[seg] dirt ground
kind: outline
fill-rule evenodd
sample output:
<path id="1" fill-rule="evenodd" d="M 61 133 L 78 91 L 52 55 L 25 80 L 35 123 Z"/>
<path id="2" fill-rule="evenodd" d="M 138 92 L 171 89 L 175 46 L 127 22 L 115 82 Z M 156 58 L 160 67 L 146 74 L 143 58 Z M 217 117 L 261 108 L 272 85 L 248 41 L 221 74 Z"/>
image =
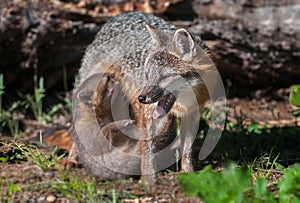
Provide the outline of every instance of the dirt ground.
<path id="1" fill-rule="evenodd" d="M 0 180 L 1 186 L 4 190 L 1 195 L 15 202 L 76 202 L 77 200 L 72 199 L 68 196 L 63 194 L 52 188 L 53 184 L 75 176 L 80 178 L 82 182 L 86 183 L 90 180 L 94 180 L 92 176 L 83 168 L 77 166 L 69 169 L 50 169 L 44 170 L 32 162 L 24 160 L 14 160 L 14 161 L 0 164 Z M 114 190 L 118 192 L 118 202 L 173 202 L 200 202 L 198 199 L 187 197 L 180 186 L 177 178 L 178 172 L 166 171 L 158 173 L 158 180 L 157 184 L 151 185 L 142 184 L 137 178 L 123 180 L 107 181 L 96 180 L 96 186 L 98 191 L 102 192 L 103 196 L 100 202 L 112 202 L 112 198 L 111 191 Z M 0 146 L 0 158 L 4 155 L 12 156 L 18 153 L 17 151 L 4 145 Z M 273 170 L 270 178 L 270 182 L 276 182 L 282 179 L 283 175 L 282 171 L 278 170 Z M 9 188 L 8 184 L 16 184 L 22 190 L 13 193 L 9 193 Z M 206 163 L 212 163 L 218 170 L 219 168 L 220 160 L 206 160 Z M 271 184 L 268 187 L 271 191 L 277 188 Z"/>
<path id="2" fill-rule="evenodd" d="M 4 197 L 9 199 L 13 202 L 74 202 L 78 201 L 65 196 L 54 190 L 51 186 L 52 183 L 74 176 L 79 177 L 84 183 L 94 179 L 84 168 L 76 167 L 70 169 L 46 170 L 41 169 L 40 167 L 28 161 L 22 160 L 14 160 L 14 161 L 0 164 L 0 176 L 1 188 L 5 190 L 1 192 Z M 133 179 L 110 181 L 105 181 L 97 180 L 96 187 L 104 194 L 100 202 L 112 202 L 112 196 L 109 191 L 114 190 L 118 192 L 118 202 L 167 202 L 199 202 L 198 200 L 186 197 L 178 183 L 176 172 L 162 172 L 158 174 L 158 183 L 153 185 L 146 185 L 141 183 L 137 178 Z M 13 156 L 13 153 L 17 153 L 17 151 L 4 145 L 0 146 L 0 158 L 4 155 Z M 16 192 L 11 196 L 8 190 L 9 186 L 4 183 L 17 184 L 21 191 Z"/>

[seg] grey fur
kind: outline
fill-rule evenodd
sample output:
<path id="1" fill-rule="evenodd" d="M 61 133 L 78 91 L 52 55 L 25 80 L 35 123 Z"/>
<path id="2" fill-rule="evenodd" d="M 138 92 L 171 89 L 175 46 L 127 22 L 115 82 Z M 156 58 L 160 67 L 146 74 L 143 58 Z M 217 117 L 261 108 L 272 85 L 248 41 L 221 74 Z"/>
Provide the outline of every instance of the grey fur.
<path id="1" fill-rule="evenodd" d="M 141 105 L 137 101 L 137 94 L 144 86 L 159 85 L 167 87 L 171 84 L 175 84 L 179 88 L 177 97 L 182 92 L 188 92 L 185 85 L 173 81 L 179 81 L 176 74 L 188 75 L 189 70 L 184 69 L 185 65 L 192 67 L 192 63 L 200 62 L 202 58 L 194 55 L 196 50 L 194 43 L 206 51 L 206 46 L 199 36 L 185 30 L 187 43 L 180 47 L 180 36 L 178 42 L 173 41 L 177 28 L 173 25 L 156 16 L 139 12 L 134 12 L 117 16 L 108 22 L 101 28 L 92 44 L 86 50 L 79 73 L 79 84 L 74 93 L 75 106 L 74 117 L 71 132 L 79 151 L 79 158 L 92 173 L 105 179 L 113 179 L 127 175 L 110 170 L 110 166 L 119 168 L 126 167 L 129 174 L 153 174 L 160 164 L 159 159 L 155 167 L 151 153 L 164 149 L 176 137 L 175 116 L 181 116 L 181 114 L 172 113 L 158 120 L 153 120 L 151 115 L 155 106 L 154 104 Z M 139 159 L 130 159 L 119 154 L 115 151 L 110 151 L 110 147 L 106 144 L 103 138 L 111 139 L 119 148 L 134 154 L 140 154 L 139 140 L 123 138 L 125 131 L 131 133 L 133 137 L 139 139 L 143 136 L 152 138 L 149 142 L 143 141 L 146 147 L 146 158 L 145 169 L 138 167 L 144 162 Z M 130 104 L 130 111 L 132 118 L 126 117 L 122 120 L 114 120 L 112 113 L 113 94 L 119 91 L 121 100 Z M 139 122 L 141 113 L 147 121 L 145 135 L 141 135 L 134 130 L 134 124 Z M 203 85 L 199 76 L 188 77 L 189 84 L 196 88 L 195 92 L 198 94 Z M 188 51 L 177 57 L 176 62 L 167 61 L 168 52 L 173 51 L 176 56 L 176 48 L 173 43 L 180 48 L 181 52 Z M 118 70 L 114 70 L 122 79 L 118 80 L 108 71 L 112 66 Z M 95 116 L 97 108 L 106 112 L 98 114 L 97 121 Z M 99 97 L 103 98 L 98 106 L 93 105 Z M 185 169 L 192 170 L 191 159 Z M 162 157 L 163 160 L 169 159 L 173 161 L 174 157 Z M 190 157 L 191 150 L 187 151 L 186 157 Z M 186 108 L 187 114 L 191 105 L 189 103 Z M 185 62 L 185 57 L 189 60 L 196 60 Z M 75 128 L 79 123 L 80 129 Z M 206 99 L 205 93 L 202 101 Z M 118 137 L 122 142 L 117 141 Z M 185 146 L 186 149 L 192 146 Z M 100 86 L 101 90 L 96 88 Z"/>

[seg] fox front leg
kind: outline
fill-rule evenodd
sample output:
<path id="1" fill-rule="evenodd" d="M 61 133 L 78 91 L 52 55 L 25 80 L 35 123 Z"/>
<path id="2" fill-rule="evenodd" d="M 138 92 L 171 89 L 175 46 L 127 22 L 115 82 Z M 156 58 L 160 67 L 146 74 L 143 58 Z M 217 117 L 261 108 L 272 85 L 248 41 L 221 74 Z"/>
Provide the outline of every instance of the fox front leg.
<path id="1" fill-rule="evenodd" d="M 200 118 L 200 114 L 196 112 L 192 112 L 192 113 L 186 116 L 185 116 L 181 119 L 180 134 L 182 150 L 181 167 L 181 171 L 184 172 L 193 172 L 194 170 L 192 162 L 193 155 L 192 157 L 192 149 L 193 143 L 195 139 L 195 135 L 197 134 L 198 129 L 198 125 Z"/>
<path id="2" fill-rule="evenodd" d="M 151 140 L 140 140 L 141 161 L 141 168 L 142 176 L 141 178 L 142 182 L 147 183 L 154 183 L 157 181 L 156 174 L 156 167 L 155 158 L 153 150 L 154 142 L 153 144 L 153 139 L 149 139 Z"/>
<path id="3" fill-rule="evenodd" d="M 138 125 L 140 130 L 139 135 L 139 146 L 141 157 L 141 181 L 145 183 L 154 183 L 157 181 L 156 174 L 157 170 L 156 169 L 155 154 L 154 156 L 155 141 L 154 141 L 152 129 L 155 128 L 152 123 L 150 119 L 145 119 L 147 114 L 146 111 L 147 111 L 141 103 L 138 103 L 136 107 L 136 105 L 133 105 L 138 109 L 140 109 L 139 114 Z M 151 126 L 150 128 L 148 127 Z"/>
<path id="4" fill-rule="evenodd" d="M 194 170 L 192 162 L 192 147 L 194 139 L 193 140 L 192 136 L 183 136 L 181 137 L 182 145 L 182 150 L 181 167 L 181 171 L 184 172 L 193 172 Z"/>

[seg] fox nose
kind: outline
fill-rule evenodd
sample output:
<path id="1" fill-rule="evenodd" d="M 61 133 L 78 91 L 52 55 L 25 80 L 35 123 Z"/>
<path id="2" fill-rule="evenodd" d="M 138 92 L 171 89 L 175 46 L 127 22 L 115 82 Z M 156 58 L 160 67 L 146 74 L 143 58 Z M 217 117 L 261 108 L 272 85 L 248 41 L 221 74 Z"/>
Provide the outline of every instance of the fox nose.
<path id="1" fill-rule="evenodd" d="M 146 96 L 144 95 L 139 95 L 138 98 L 139 102 L 144 103 L 145 103 L 146 99 Z"/>

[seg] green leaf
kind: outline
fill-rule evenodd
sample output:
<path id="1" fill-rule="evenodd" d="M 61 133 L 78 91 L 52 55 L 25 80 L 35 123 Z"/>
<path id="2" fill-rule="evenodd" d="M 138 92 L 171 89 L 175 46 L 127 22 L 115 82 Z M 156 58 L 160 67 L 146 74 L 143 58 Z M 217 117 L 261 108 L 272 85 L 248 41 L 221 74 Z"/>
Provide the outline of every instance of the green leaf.
<path id="1" fill-rule="evenodd" d="M 275 200 L 273 196 L 272 197 L 272 193 L 267 190 L 267 181 L 265 179 L 261 179 L 261 178 L 257 180 L 256 187 L 255 185 L 253 192 L 254 190 L 254 198 L 253 202 L 275 202 Z"/>
<path id="2" fill-rule="evenodd" d="M 207 166 L 201 171 L 197 173 L 185 174 L 181 174 L 178 176 L 180 185 L 181 185 L 186 193 L 190 196 L 194 196 L 199 198 L 203 200 L 208 203 L 221 202 L 227 203 L 234 202 L 243 202 L 243 194 L 246 189 L 251 186 L 251 182 L 250 175 L 249 171 L 242 169 L 237 169 L 234 165 L 230 165 L 229 168 L 221 172 L 216 172 L 212 170 L 211 166 Z"/>
<path id="3" fill-rule="evenodd" d="M 261 128 L 259 125 L 259 122 L 257 121 L 251 121 L 253 122 L 249 125 L 248 130 L 248 132 L 251 133 L 261 134 L 262 133 Z"/>
<path id="4" fill-rule="evenodd" d="M 180 174 L 178 178 L 179 178 L 179 182 L 180 184 L 184 189 L 188 196 L 193 196 L 198 197 L 204 200 L 207 202 L 219 201 L 224 200 L 227 196 L 226 191 L 224 187 L 225 183 L 223 179 L 221 179 L 221 175 L 218 173 L 213 172 L 210 166 L 206 166 L 201 172 L 188 174 Z M 216 192 L 216 190 L 211 190 L 211 188 L 219 188 Z"/>
<path id="5" fill-rule="evenodd" d="M 300 109 L 298 109 L 292 112 L 294 116 L 296 116 L 300 115 Z"/>
<path id="6" fill-rule="evenodd" d="M 279 188 L 279 192 L 278 194 L 280 202 L 293 202 L 300 201 L 300 164 L 295 164 L 295 165 L 284 173 L 284 178 L 282 182 L 278 183 Z"/>
<path id="7" fill-rule="evenodd" d="M 298 86 L 292 86 L 292 92 L 290 96 L 290 100 L 291 104 L 297 107 L 300 107 L 300 90 Z"/>
<path id="8" fill-rule="evenodd" d="M 9 160 L 8 157 L 0 157 L 0 162 L 5 163 Z"/>

